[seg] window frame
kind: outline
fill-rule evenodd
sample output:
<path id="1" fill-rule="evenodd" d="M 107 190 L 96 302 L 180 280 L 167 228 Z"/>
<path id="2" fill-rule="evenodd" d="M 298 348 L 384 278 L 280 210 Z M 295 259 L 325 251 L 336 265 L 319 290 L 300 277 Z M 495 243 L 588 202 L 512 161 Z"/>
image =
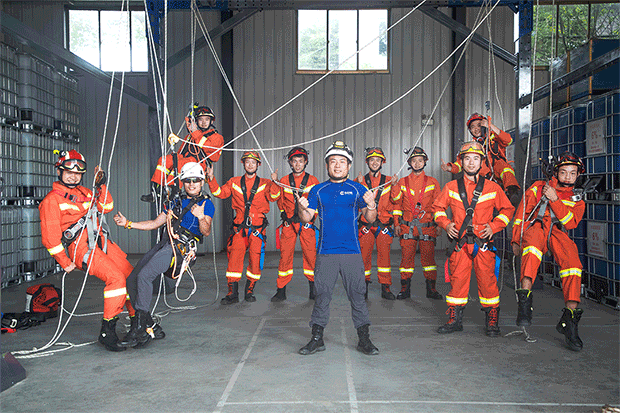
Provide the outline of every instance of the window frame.
<path id="1" fill-rule="evenodd" d="M 150 64 L 150 50 L 148 44 L 148 34 L 147 37 L 147 70 L 133 70 L 133 32 L 131 12 L 140 12 L 147 13 L 143 6 L 129 6 L 127 10 L 119 10 L 118 7 L 90 5 L 86 4 L 80 5 L 69 5 L 65 6 L 65 49 L 70 52 L 70 29 L 70 11 L 74 10 L 79 11 L 96 11 L 98 22 L 98 64 L 96 67 L 100 70 L 107 73 L 112 72 L 102 69 L 102 39 L 101 16 L 101 11 L 121 11 L 129 13 L 128 21 L 129 39 L 129 65 L 130 69 L 124 72 L 126 73 L 145 74 L 151 71 Z M 148 19 L 145 15 L 145 29 L 147 30 Z"/>
<path id="2" fill-rule="evenodd" d="M 391 9 L 385 8 L 379 8 L 375 9 L 316 9 L 327 11 L 326 32 L 325 30 L 326 44 L 325 52 L 326 60 L 326 68 L 321 70 L 317 69 L 299 69 L 299 10 L 316 10 L 314 9 L 299 9 L 295 10 L 296 16 L 294 28 L 295 50 L 294 65 L 295 63 L 295 74 L 304 75 L 317 75 L 329 73 L 334 74 L 391 74 L 391 30 L 386 33 L 387 61 L 387 69 L 359 69 L 360 28 L 360 10 L 385 10 L 387 13 L 387 29 L 391 24 Z M 329 70 L 329 32 L 330 22 L 329 11 L 356 11 L 356 50 L 356 70 Z"/>

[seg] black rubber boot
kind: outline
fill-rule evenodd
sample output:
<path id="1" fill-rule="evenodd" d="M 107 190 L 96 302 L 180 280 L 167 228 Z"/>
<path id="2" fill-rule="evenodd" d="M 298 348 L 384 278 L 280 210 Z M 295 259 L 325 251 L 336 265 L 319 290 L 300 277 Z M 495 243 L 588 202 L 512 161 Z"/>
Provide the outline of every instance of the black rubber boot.
<path id="1" fill-rule="evenodd" d="M 314 281 L 309 281 L 309 299 L 311 300 L 315 300 L 315 285 Z"/>
<path id="2" fill-rule="evenodd" d="M 411 280 L 412 279 L 409 278 L 405 279 L 401 279 L 401 289 L 399 293 L 397 294 L 396 299 L 401 300 L 405 299 L 410 298 L 411 294 Z"/>
<path id="3" fill-rule="evenodd" d="M 312 328 L 312 337 L 308 344 L 299 350 L 299 354 L 306 355 L 313 354 L 318 351 L 324 351 L 325 347 L 323 339 L 323 335 L 324 327 L 313 323 Z"/>
<path id="4" fill-rule="evenodd" d="M 146 314 L 146 317 L 147 333 L 149 328 L 153 329 L 152 330 L 152 338 L 155 340 L 163 339 L 166 335 L 161 326 L 153 320 L 151 315 L 148 311 Z"/>
<path id="5" fill-rule="evenodd" d="M 526 327 L 531 325 L 532 316 L 533 310 L 532 301 L 533 303 L 533 295 L 531 290 L 523 289 L 518 289 L 515 291 L 518 299 L 518 312 L 516 322 L 516 326 L 522 326 Z"/>
<path id="6" fill-rule="evenodd" d="M 286 300 L 286 286 L 285 286 L 281 288 L 277 288 L 277 291 L 275 295 L 271 298 L 271 302 L 281 302 L 285 300 Z"/>
<path id="7" fill-rule="evenodd" d="M 562 316 L 556 327 L 557 331 L 565 336 L 565 341 L 569 349 L 576 351 L 581 351 L 583 347 L 583 343 L 578 334 L 578 324 L 584 311 L 579 308 L 572 310 L 564 307 Z"/>
<path id="8" fill-rule="evenodd" d="M 485 334 L 490 337 L 497 337 L 501 335 L 499 325 L 499 314 L 500 310 L 498 306 L 493 308 L 489 307 L 484 307 L 480 310 L 485 312 Z"/>
<path id="9" fill-rule="evenodd" d="M 388 284 L 381 284 L 381 296 L 383 299 L 390 300 L 395 300 L 396 298 L 394 294 L 390 291 L 390 285 Z"/>
<path id="10" fill-rule="evenodd" d="M 253 291 L 257 281 L 248 279 L 246 280 L 245 293 L 245 298 L 244 296 L 245 301 L 250 302 L 254 302 L 256 301 L 256 297 L 254 296 Z"/>
<path id="11" fill-rule="evenodd" d="M 444 325 L 439 327 L 437 331 L 438 333 L 443 334 L 453 333 L 454 332 L 463 330 L 462 321 L 463 313 L 465 306 L 449 306 L 446 314 L 449 315 L 449 321 Z"/>
<path id="12" fill-rule="evenodd" d="M 443 299 L 442 295 L 436 290 L 436 280 L 432 280 L 426 279 L 426 297 L 429 298 L 439 300 Z"/>
<path id="13" fill-rule="evenodd" d="M 507 197 L 510 201 L 513 206 L 517 207 L 521 200 L 521 198 L 519 195 L 520 190 L 519 186 L 513 185 L 506 187 L 506 195 Z"/>
<path id="14" fill-rule="evenodd" d="M 224 305 L 228 305 L 239 302 L 238 286 L 239 282 L 228 282 L 228 293 L 223 299 L 222 297 L 221 304 Z"/>
<path id="15" fill-rule="evenodd" d="M 149 194 L 143 195 L 140 197 L 141 201 L 149 203 L 153 203 L 154 202 L 161 196 L 162 192 L 161 185 L 158 184 L 154 182 L 151 182 L 151 193 Z"/>
<path id="16" fill-rule="evenodd" d="M 147 321 L 150 317 L 150 313 L 140 310 L 136 310 L 135 316 L 131 317 L 131 324 L 130 329 L 120 344 L 126 347 L 133 347 L 138 348 L 145 347 L 155 335 L 147 332 L 148 325 Z"/>
<path id="17" fill-rule="evenodd" d="M 102 325 L 98 340 L 107 350 L 117 352 L 122 351 L 126 349 L 121 343 L 116 333 L 116 324 L 119 318 L 116 316 L 109 320 L 102 319 Z"/>
<path id="18" fill-rule="evenodd" d="M 371 341 L 369 335 L 369 324 L 365 324 L 367 325 L 362 326 L 357 329 L 359 340 L 357 347 L 357 350 L 367 355 L 375 355 L 379 354 L 379 350 Z"/>
<path id="19" fill-rule="evenodd" d="M 365 281 L 366 287 L 364 297 L 366 301 L 368 298 L 368 287 L 370 283 L 371 285 L 372 281 L 368 280 Z"/>

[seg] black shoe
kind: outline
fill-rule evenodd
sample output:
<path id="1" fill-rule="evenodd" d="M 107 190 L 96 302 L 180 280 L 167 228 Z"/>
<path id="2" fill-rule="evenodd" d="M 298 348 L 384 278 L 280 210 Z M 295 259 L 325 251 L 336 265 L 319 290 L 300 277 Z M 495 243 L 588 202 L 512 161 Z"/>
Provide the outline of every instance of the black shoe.
<path id="1" fill-rule="evenodd" d="M 562 316 L 556 327 L 557 331 L 565 336 L 565 341 L 569 349 L 575 351 L 581 351 L 583 347 L 583 343 L 578 334 L 578 324 L 583 314 L 583 310 L 579 308 L 572 310 L 564 307 Z"/>
<path id="2" fill-rule="evenodd" d="M 411 284 L 411 278 L 406 278 L 408 279 L 401 279 L 401 289 L 399 293 L 397 294 L 396 299 L 401 300 L 405 299 L 410 298 L 411 294 L 410 286 Z"/>
<path id="3" fill-rule="evenodd" d="M 464 308 L 466 306 L 449 306 L 446 314 L 449 315 L 449 319 L 446 324 L 438 328 L 437 332 L 441 334 L 447 334 L 459 331 L 463 331 L 462 320 Z"/>
<path id="4" fill-rule="evenodd" d="M 222 297 L 221 304 L 224 305 L 228 305 L 239 302 L 238 291 L 238 282 L 228 282 L 228 293 L 223 299 Z"/>
<path id="5" fill-rule="evenodd" d="M 126 347 L 142 348 L 148 344 L 154 336 L 152 329 L 147 323 L 147 319 L 150 318 L 150 313 L 140 310 L 136 310 L 135 316 L 131 317 L 131 324 L 130 329 L 120 344 Z"/>
<path id="6" fill-rule="evenodd" d="M 313 323 L 312 330 L 312 337 L 308 344 L 300 349 L 298 352 L 303 355 L 308 355 L 313 354 L 318 351 L 324 351 L 325 347 L 323 339 L 323 335 L 324 327 Z"/>
<path id="7" fill-rule="evenodd" d="M 499 307 L 484 307 L 480 310 L 485 312 L 485 334 L 490 337 L 497 337 L 501 335 L 499 325 L 499 314 L 500 310 Z"/>
<path id="8" fill-rule="evenodd" d="M 366 289 L 365 290 L 364 299 L 367 300 L 368 298 L 368 287 L 370 283 L 371 285 L 372 281 L 368 280 L 365 280 Z"/>
<path id="9" fill-rule="evenodd" d="M 309 299 L 311 300 L 315 300 L 316 296 L 315 295 L 315 285 L 314 281 L 309 281 Z"/>
<path id="10" fill-rule="evenodd" d="M 357 350 L 367 355 L 375 355 L 379 354 L 379 350 L 371 341 L 369 337 L 369 325 L 367 324 L 360 327 L 357 330 L 359 341 L 357 346 Z"/>
<path id="11" fill-rule="evenodd" d="M 390 285 L 388 284 L 381 284 L 381 296 L 383 299 L 390 300 L 395 300 L 396 298 L 394 294 L 390 291 Z"/>
<path id="12" fill-rule="evenodd" d="M 286 286 L 285 286 L 281 288 L 277 288 L 277 291 L 275 295 L 271 298 L 271 302 L 281 302 L 287 299 L 286 294 Z"/>
<path id="13" fill-rule="evenodd" d="M 246 281 L 245 292 L 245 296 L 244 298 L 246 302 L 255 302 L 256 298 L 253 293 L 254 288 L 256 284 L 256 280 L 252 280 L 248 279 Z"/>
<path id="14" fill-rule="evenodd" d="M 426 279 L 426 297 L 429 298 L 438 300 L 442 300 L 443 298 L 441 294 L 436 290 L 436 280 L 432 280 Z"/>
<path id="15" fill-rule="evenodd" d="M 102 321 L 102 325 L 98 340 L 108 351 L 118 352 L 126 350 L 125 346 L 121 345 L 120 341 L 116 333 L 116 324 L 119 318 L 116 316 L 109 320 L 103 319 Z"/>
<path id="16" fill-rule="evenodd" d="M 516 321 L 516 325 L 519 326 L 526 327 L 531 325 L 532 316 L 533 310 L 532 301 L 533 303 L 533 295 L 531 290 L 523 289 L 518 289 L 515 291 L 518 299 L 518 312 Z"/>
<path id="17" fill-rule="evenodd" d="M 162 191 L 162 186 L 154 182 L 151 182 L 151 193 L 144 195 L 143 194 L 140 198 L 142 202 L 152 203 L 156 201 L 161 195 Z"/>

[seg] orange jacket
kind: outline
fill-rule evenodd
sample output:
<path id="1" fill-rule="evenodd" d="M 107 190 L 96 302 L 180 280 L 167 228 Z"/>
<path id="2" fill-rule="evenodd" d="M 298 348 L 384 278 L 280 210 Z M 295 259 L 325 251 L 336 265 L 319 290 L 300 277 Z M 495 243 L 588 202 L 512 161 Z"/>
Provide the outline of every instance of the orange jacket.
<path id="1" fill-rule="evenodd" d="M 221 149 L 224 144 L 224 138 L 214 128 L 210 128 L 205 132 L 203 132 L 199 129 L 187 135 L 185 139 L 190 141 L 195 145 L 191 145 L 187 142 L 183 142 L 178 152 L 183 155 L 184 151 L 193 156 L 199 161 L 202 160 L 203 156 L 208 157 L 214 163 L 218 161 L 221 155 Z M 202 155 L 200 152 L 201 149 Z"/>
<path id="2" fill-rule="evenodd" d="M 269 199 L 270 187 L 272 184 L 270 180 L 256 176 L 245 180 L 247 197 L 249 198 L 255 179 L 259 179 L 258 187 L 250 208 L 249 215 L 252 226 L 261 226 L 266 213 L 270 211 Z M 232 208 L 237 212 L 234 221 L 235 224 L 242 224 L 245 211 L 245 202 L 243 192 L 241 186 L 241 176 L 229 178 L 227 183 L 220 187 L 215 178 L 207 182 L 213 195 L 221 199 L 225 199 L 232 196 Z"/>
<path id="3" fill-rule="evenodd" d="M 554 202 L 549 202 L 543 218 L 543 227 L 547 234 L 551 223 L 550 208 L 557 218 L 562 224 L 564 228 L 568 230 L 576 228 L 581 220 L 585 209 L 585 202 L 582 200 L 575 202 L 570 199 L 574 194 L 572 187 L 559 187 L 557 179 L 555 177 L 550 180 L 549 185 L 556 189 L 559 199 Z M 542 197 L 542 190 L 546 182 L 544 181 L 537 181 L 526 191 L 525 198 L 525 229 L 529 226 L 530 221 L 526 221 L 528 217 Z M 521 237 L 521 226 L 523 222 L 523 202 L 522 200 L 517 209 L 513 226 L 513 230 L 512 243 L 520 243 Z M 532 219 L 536 218 L 537 210 Z"/>
<path id="4" fill-rule="evenodd" d="M 271 201 L 276 202 L 280 211 L 286 213 L 287 218 L 291 218 L 296 214 L 295 207 L 295 197 L 292 190 L 287 187 L 282 187 L 276 184 L 272 184 L 270 192 Z M 285 176 L 280 179 L 281 183 L 287 186 L 293 186 L 299 189 L 306 173 L 309 175 L 306 186 L 303 191 L 303 196 L 307 198 L 309 192 L 313 186 L 319 183 L 318 178 L 305 172 L 296 178 L 293 174 L 294 180 L 294 185 L 290 184 L 290 174 Z"/>
<path id="5" fill-rule="evenodd" d="M 513 142 L 511 135 L 506 132 L 500 130 L 499 136 L 492 132 L 491 133 L 489 143 L 485 142 L 483 145 L 487 154 L 486 162 L 483 162 L 482 167 L 479 173 L 480 176 L 488 176 L 489 173 L 494 174 L 491 167 L 493 164 L 493 158 L 497 158 L 506 159 L 506 148 Z M 460 159 L 458 159 L 454 162 L 450 162 L 446 164 L 452 168 L 451 172 L 454 174 L 458 173 L 462 171 L 462 164 Z"/>
<path id="6" fill-rule="evenodd" d="M 410 221 L 414 218 L 412 212 L 420 197 L 420 193 L 424 191 L 420 201 L 421 205 L 420 212 L 425 211 L 420 220 L 421 223 L 427 223 L 433 221 L 432 206 L 435 200 L 439 196 L 441 189 L 439 183 L 435 178 L 428 176 L 424 172 L 416 176 L 413 172 L 407 176 L 400 179 L 397 185 L 392 187 L 391 193 L 391 197 L 395 207 L 394 212 L 394 216 L 406 221 Z M 410 191 L 410 197 L 407 193 L 407 183 Z M 424 186 L 425 177 L 427 178 L 426 186 Z"/>
<path id="7" fill-rule="evenodd" d="M 484 229 L 485 224 L 489 224 L 494 234 L 498 232 L 507 226 L 511 219 L 515 209 L 506 196 L 503 189 L 497 184 L 489 180 L 485 180 L 482 192 L 474 209 L 474 213 L 471 223 L 474 227 L 474 231 L 477 236 L 480 236 L 480 232 Z M 435 221 L 441 228 L 445 229 L 450 222 L 454 222 L 458 231 L 464 220 L 466 213 L 463 203 L 459 194 L 457 181 L 454 180 L 447 183 L 438 197 L 432 206 L 433 214 Z M 465 188 L 469 201 L 471 201 L 476 184 L 464 176 Z M 451 209 L 453 217 L 451 221 L 447 216 L 446 211 L 449 206 Z M 498 211 L 498 215 L 493 219 L 494 208 Z"/>
<path id="8" fill-rule="evenodd" d="M 58 181 L 53 183 L 52 191 L 48 193 L 39 206 L 41 225 L 42 242 L 61 267 L 65 268 L 73 262 L 66 253 L 62 241 L 62 233 L 86 214 L 91 205 L 92 191 L 85 187 L 68 188 Z M 96 205 L 99 212 L 108 213 L 114 209 L 113 200 L 105 185 L 102 185 L 100 194 L 97 200 Z M 88 238 L 85 232 L 80 242 L 85 242 Z M 69 247 L 70 253 L 75 247 L 75 242 Z M 77 261 L 76 266 L 81 267 L 81 260 Z"/>
<path id="9" fill-rule="evenodd" d="M 390 198 L 390 194 L 392 187 L 390 183 L 392 177 L 379 173 L 379 176 L 375 177 L 369 174 L 366 175 L 370 177 L 371 186 L 370 189 L 367 185 L 365 178 L 360 183 L 369 190 L 372 190 L 380 185 L 381 177 L 385 176 L 385 182 L 387 185 L 379 189 L 380 193 L 379 201 L 377 207 L 377 217 L 383 224 L 387 224 L 393 215 L 394 206 Z M 361 222 L 367 223 L 367 221 L 362 213 L 360 217 Z"/>

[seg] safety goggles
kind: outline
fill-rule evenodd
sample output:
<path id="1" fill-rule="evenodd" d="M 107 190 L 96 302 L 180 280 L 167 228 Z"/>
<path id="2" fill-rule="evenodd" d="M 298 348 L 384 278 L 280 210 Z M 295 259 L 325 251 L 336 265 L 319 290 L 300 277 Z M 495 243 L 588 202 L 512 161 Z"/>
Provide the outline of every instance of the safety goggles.
<path id="1" fill-rule="evenodd" d="M 203 179 L 201 178 L 187 178 L 182 180 L 183 183 L 195 183 L 203 181 Z"/>
<path id="2" fill-rule="evenodd" d="M 75 159 L 70 159 L 62 162 L 61 167 L 63 169 L 68 170 L 72 170 L 77 167 L 77 172 L 86 172 L 87 165 L 84 161 Z"/>

